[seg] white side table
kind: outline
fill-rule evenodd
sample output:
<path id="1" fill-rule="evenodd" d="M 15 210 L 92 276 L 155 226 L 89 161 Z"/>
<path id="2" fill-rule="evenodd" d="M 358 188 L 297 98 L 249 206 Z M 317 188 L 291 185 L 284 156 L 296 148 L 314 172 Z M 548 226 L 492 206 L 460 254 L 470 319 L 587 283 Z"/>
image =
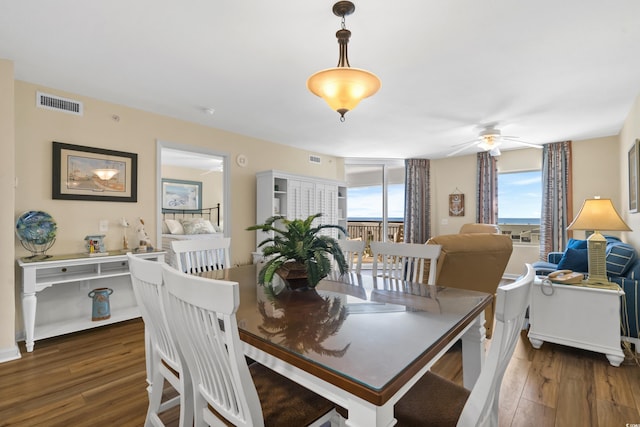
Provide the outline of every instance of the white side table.
<path id="1" fill-rule="evenodd" d="M 601 288 L 572 285 L 553 284 L 553 288 L 542 284 L 542 280 L 537 278 L 532 286 L 529 313 L 530 326 L 528 337 L 534 348 L 538 349 L 546 341 L 605 354 L 612 366 L 619 366 L 625 358 L 621 346 L 620 321 L 620 297 L 625 293 L 620 287 L 614 284 L 609 288 Z"/>
<path id="2" fill-rule="evenodd" d="M 40 325 L 36 325 L 37 294 L 48 288 L 56 289 L 67 284 L 130 276 L 126 251 L 110 251 L 108 256 L 91 257 L 87 254 L 56 255 L 45 259 L 33 258 L 19 258 L 17 262 L 22 271 L 22 301 L 25 341 L 27 352 L 32 352 L 36 340 L 42 339 L 140 317 L 140 313 L 135 300 L 131 300 L 131 306 L 120 308 L 113 307 L 112 316 L 107 320 L 94 321 L 88 316 L 66 319 L 62 321 Z M 150 251 L 141 253 L 135 255 L 145 259 L 153 259 L 163 263 L 165 251 Z"/>

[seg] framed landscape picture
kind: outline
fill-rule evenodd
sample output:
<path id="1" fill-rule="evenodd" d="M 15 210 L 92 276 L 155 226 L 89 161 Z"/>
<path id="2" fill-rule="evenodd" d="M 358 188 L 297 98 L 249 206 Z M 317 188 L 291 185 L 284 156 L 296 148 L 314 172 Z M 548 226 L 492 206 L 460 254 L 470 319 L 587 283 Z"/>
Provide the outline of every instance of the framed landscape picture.
<path id="1" fill-rule="evenodd" d="M 202 182 L 172 179 L 166 179 L 162 178 L 162 209 L 167 210 L 202 210 Z"/>
<path id="2" fill-rule="evenodd" d="M 633 213 L 638 212 L 638 201 L 639 187 L 638 176 L 640 152 L 639 153 L 640 145 L 640 139 L 636 139 L 628 153 L 629 182 L 629 211 Z"/>
<path id="3" fill-rule="evenodd" d="M 137 202 L 137 154 L 57 142 L 53 142 L 52 189 L 52 199 L 103 201 Z"/>

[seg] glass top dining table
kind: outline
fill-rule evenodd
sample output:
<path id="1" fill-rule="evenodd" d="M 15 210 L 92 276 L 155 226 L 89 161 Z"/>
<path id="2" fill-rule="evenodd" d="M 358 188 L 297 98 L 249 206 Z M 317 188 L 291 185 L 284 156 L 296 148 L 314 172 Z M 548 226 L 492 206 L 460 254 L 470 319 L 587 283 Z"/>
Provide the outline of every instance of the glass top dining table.
<path id="1" fill-rule="evenodd" d="M 236 316 L 246 355 L 328 398 L 349 410 L 348 426 L 393 426 L 393 406 L 426 371 L 461 337 L 463 344 L 463 371 L 465 387 L 472 388 L 484 362 L 484 309 L 492 300 L 492 296 L 481 292 L 416 283 L 352 273 L 323 279 L 314 290 L 291 291 L 278 279 L 270 286 L 257 285 L 258 265 L 249 265 L 201 273 L 202 277 L 239 282 L 240 303 Z"/>

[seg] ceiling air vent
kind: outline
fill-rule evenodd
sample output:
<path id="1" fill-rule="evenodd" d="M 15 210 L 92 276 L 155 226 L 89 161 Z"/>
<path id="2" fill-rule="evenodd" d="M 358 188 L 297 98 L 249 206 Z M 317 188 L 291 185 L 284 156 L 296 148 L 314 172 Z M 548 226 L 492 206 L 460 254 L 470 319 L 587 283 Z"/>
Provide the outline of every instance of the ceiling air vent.
<path id="1" fill-rule="evenodd" d="M 77 115 L 83 115 L 83 104 L 78 101 L 37 91 L 36 96 L 36 106 L 42 108 L 64 112 Z"/>
<path id="2" fill-rule="evenodd" d="M 309 155 L 309 162 L 312 163 L 317 164 L 321 164 L 321 156 Z"/>

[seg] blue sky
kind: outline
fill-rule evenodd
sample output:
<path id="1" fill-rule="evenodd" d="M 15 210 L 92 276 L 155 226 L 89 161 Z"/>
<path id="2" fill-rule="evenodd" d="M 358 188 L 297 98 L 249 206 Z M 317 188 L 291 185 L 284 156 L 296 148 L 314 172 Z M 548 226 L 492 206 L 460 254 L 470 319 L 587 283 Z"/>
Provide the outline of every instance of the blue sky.
<path id="1" fill-rule="evenodd" d="M 356 187 L 348 189 L 347 210 L 347 214 L 348 218 L 382 218 L 382 186 L 374 186 L 372 187 Z M 389 192 L 388 202 L 389 218 L 404 218 L 404 184 L 393 184 L 388 186 Z"/>
<path id="2" fill-rule="evenodd" d="M 525 172 L 509 173 L 499 174 L 498 183 L 498 201 L 499 205 L 498 214 L 500 218 L 540 218 L 541 210 L 541 170 Z"/>

